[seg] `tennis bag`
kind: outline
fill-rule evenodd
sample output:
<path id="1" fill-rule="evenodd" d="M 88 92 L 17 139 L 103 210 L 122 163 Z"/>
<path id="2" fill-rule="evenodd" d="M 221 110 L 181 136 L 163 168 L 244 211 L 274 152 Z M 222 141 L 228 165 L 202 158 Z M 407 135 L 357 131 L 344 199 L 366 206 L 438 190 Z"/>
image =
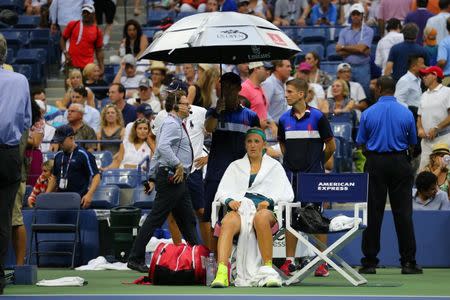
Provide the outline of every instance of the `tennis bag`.
<path id="1" fill-rule="evenodd" d="M 154 252 L 150 263 L 149 274 L 150 281 L 155 285 L 188 285 L 205 284 L 206 276 L 205 263 L 206 259 L 209 255 L 209 249 L 203 245 L 197 245 L 193 246 L 182 244 L 178 245 L 165 243 L 159 243 Z"/>

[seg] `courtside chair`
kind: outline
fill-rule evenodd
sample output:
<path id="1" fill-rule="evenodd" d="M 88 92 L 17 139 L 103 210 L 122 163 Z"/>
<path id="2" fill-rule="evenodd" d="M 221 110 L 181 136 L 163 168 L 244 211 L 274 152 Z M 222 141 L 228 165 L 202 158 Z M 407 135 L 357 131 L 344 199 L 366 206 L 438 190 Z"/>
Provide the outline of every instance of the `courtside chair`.
<path id="1" fill-rule="evenodd" d="M 45 193 L 39 195 L 36 199 L 36 204 L 33 213 L 31 228 L 30 247 L 28 257 L 28 264 L 30 263 L 32 254 L 36 256 L 36 265 L 39 266 L 39 256 L 71 256 L 71 268 L 74 268 L 75 262 L 76 252 L 81 240 L 79 226 L 81 198 L 79 194 L 75 193 Z M 61 251 L 44 251 L 40 250 L 40 245 L 45 244 L 67 244 L 71 245 L 71 250 Z M 38 238 L 41 234 L 45 234 L 42 239 Z M 62 236 L 66 236 L 70 238 L 61 239 Z M 33 239 L 34 241 L 34 252 L 33 249 Z"/>
<path id="2" fill-rule="evenodd" d="M 323 262 L 327 263 L 354 286 L 358 286 L 367 283 L 367 280 L 336 254 L 367 227 L 367 206 L 368 184 L 368 173 L 362 173 L 332 174 L 312 173 L 298 173 L 297 196 L 300 202 L 290 203 L 285 203 L 286 211 L 286 229 L 299 239 L 300 242 L 316 254 L 316 257 L 300 270 L 294 273 L 292 277 L 286 281 L 287 285 L 302 281 L 310 274 Z M 314 234 L 307 234 L 309 240 L 292 227 L 292 209 L 301 207 L 301 202 L 311 202 L 320 203 L 325 202 L 348 203 L 353 203 L 354 210 L 353 213 L 354 221 L 350 229 L 326 233 L 327 234 L 343 234 L 334 243 L 328 246 L 323 244 L 315 238 Z M 343 190 L 336 190 L 336 187 L 342 187 Z M 321 252 L 318 248 L 326 249 Z"/>

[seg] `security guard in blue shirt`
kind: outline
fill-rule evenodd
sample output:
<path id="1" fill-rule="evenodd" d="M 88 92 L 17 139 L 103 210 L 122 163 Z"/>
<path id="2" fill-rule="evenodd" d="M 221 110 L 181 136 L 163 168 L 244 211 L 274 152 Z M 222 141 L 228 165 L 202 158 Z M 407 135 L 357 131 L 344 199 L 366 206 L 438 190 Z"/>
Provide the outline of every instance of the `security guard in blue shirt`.
<path id="1" fill-rule="evenodd" d="M 95 158 L 91 153 L 80 147 L 74 141 L 74 132 L 71 126 L 67 125 L 63 125 L 56 129 L 52 142 L 60 145 L 61 150 L 55 155 L 53 173 L 49 181 L 47 192 L 73 192 L 78 193 L 82 197 L 81 204 L 83 208 L 89 208 L 94 193 L 100 183 L 100 175 L 96 163 Z M 90 181 L 91 183 L 89 188 Z"/>
<path id="2" fill-rule="evenodd" d="M 398 238 L 402 269 L 402 274 L 421 274 L 422 270 L 415 262 L 416 245 L 412 217 L 412 201 L 413 171 L 408 156 L 409 147 L 415 145 L 417 141 L 416 129 L 413 114 L 393 96 L 395 89 L 395 82 L 393 78 L 388 76 L 382 76 L 377 80 L 376 91 L 381 96 L 376 103 L 362 113 L 359 130 L 357 137 L 357 143 L 365 146 L 365 154 L 367 158 L 365 170 L 369 175 L 368 222 L 368 227 L 363 231 L 362 248 L 364 256 L 361 261 L 362 265 L 359 272 L 363 274 L 375 274 L 377 265 L 379 261 L 377 257 L 380 247 L 380 234 L 387 196 L 388 192 Z"/>

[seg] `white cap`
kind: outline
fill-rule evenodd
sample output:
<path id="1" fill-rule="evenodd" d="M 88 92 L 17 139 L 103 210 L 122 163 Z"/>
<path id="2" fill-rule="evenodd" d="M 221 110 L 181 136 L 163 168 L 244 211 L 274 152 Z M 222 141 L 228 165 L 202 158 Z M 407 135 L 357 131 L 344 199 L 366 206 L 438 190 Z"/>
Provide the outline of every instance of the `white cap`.
<path id="1" fill-rule="evenodd" d="M 94 5 L 90 4 L 83 4 L 82 7 L 82 11 L 86 11 L 90 13 L 95 13 L 95 9 Z"/>
<path id="2" fill-rule="evenodd" d="M 136 65 L 136 61 L 135 57 L 131 54 L 126 54 L 123 58 L 123 62 L 126 64 L 132 65 L 134 66 Z"/>
<path id="3" fill-rule="evenodd" d="M 351 65 L 347 63 L 342 63 L 337 66 L 337 70 L 338 72 L 345 69 L 350 69 L 351 71 Z"/>
<path id="4" fill-rule="evenodd" d="M 258 62 L 250 62 L 249 65 L 249 69 L 254 69 L 259 67 L 263 67 L 264 65 L 265 64 L 261 61 L 256 61 Z"/>
<path id="5" fill-rule="evenodd" d="M 352 13 L 354 11 L 358 11 L 359 13 L 364 14 L 364 8 L 362 4 L 360 3 L 356 3 L 352 5 L 350 9 L 350 13 Z"/>

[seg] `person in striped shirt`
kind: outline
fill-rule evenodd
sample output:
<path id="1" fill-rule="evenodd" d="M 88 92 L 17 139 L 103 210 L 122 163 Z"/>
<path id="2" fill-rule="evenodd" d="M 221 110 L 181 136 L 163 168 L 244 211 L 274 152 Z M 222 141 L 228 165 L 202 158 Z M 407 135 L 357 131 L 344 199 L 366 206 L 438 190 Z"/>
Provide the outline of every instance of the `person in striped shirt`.
<path id="1" fill-rule="evenodd" d="M 29 207 L 34 207 L 36 199 L 37 196 L 42 193 L 45 193 L 47 189 L 48 185 L 49 179 L 52 173 L 54 162 L 53 160 L 48 160 L 43 163 L 42 168 L 42 174 L 41 174 L 36 182 L 30 195 L 27 202 Z"/>

